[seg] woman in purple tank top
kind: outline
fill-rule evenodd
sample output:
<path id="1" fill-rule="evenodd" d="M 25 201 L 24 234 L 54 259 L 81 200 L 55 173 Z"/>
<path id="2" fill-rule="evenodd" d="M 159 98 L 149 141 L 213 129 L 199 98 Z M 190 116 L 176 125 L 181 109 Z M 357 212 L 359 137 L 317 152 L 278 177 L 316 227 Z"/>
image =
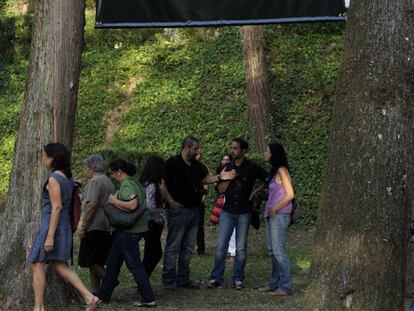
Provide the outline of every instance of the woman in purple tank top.
<path id="1" fill-rule="evenodd" d="M 266 291 L 278 296 L 286 296 L 292 294 L 292 287 L 290 263 L 285 248 L 285 243 L 287 230 L 291 220 L 292 202 L 294 195 L 286 153 L 282 145 L 278 143 L 273 143 L 268 145 L 264 154 L 264 159 L 270 162 L 272 169 L 272 178 L 269 183 L 269 192 L 268 201 L 266 202 L 264 215 L 267 223 L 267 246 L 272 259 L 272 270 L 268 286 L 259 289 L 262 291 Z"/>

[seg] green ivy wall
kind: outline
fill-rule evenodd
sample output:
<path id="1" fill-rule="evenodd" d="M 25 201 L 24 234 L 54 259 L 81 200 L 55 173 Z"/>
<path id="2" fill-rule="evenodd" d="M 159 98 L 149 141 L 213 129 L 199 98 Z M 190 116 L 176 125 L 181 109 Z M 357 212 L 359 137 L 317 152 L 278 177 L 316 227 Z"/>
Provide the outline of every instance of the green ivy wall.
<path id="1" fill-rule="evenodd" d="M 87 10 L 87 23 L 85 35 L 86 46 L 83 55 L 73 154 L 76 174 L 80 176 L 82 171 L 82 160 L 92 152 L 101 152 L 107 160 L 119 155 L 135 161 L 140 167 L 147 154 L 157 152 L 166 157 L 179 151 L 180 142 L 185 135 L 192 135 L 200 138 L 205 162 L 213 171 L 220 155 L 228 150 L 231 139 L 237 136 L 245 137 L 251 142 L 252 148 L 248 156 L 261 163 L 261 155 L 255 153 L 252 129 L 248 121 L 244 82 L 243 57 L 239 37 L 239 28 L 193 28 L 170 31 L 147 29 L 123 30 L 97 30 L 93 28 L 94 17 L 93 10 Z M 267 25 L 268 61 L 272 95 L 272 139 L 279 139 L 286 147 L 289 158 L 298 199 L 305 215 L 304 224 L 312 224 L 315 219 L 325 167 L 331 110 L 342 46 L 344 24 L 304 24 L 300 25 Z M 14 11 L 13 1 L 9 0 L 0 5 L 0 120 L 0 198 L 6 194 L 19 115 L 22 103 L 30 42 L 31 13 L 18 13 Z"/>

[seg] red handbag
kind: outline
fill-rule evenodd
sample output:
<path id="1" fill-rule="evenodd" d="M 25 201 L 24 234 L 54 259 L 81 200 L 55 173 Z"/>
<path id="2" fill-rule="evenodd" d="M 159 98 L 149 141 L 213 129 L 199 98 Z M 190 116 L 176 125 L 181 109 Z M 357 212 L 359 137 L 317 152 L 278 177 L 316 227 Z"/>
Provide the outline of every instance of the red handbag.
<path id="1" fill-rule="evenodd" d="M 211 214 L 217 217 L 220 217 L 221 211 L 222 213 L 222 208 L 215 206 L 212 210 Z"/>
<path id="2" fill-rule="evenodd" d="M 210 222 L 215 225 L 219 223 L 219 217 L 215 216 L 216 215 L 211 214 L 209 218 Z"/>
<path id="3" fill-rule="evenodd" d="M 222 208 L 224 205 L 224 195 L 220 195 L 216 200 L 214 205 L 216 206 L 214 207 Z"/>
<path id="4" fill-rule="evenodd" d="M 214 207 L 211 212 L 209 219 L 212 224 L 218 224 L 219 222 L 219 218 L 222 211 L 222 208 L 224 204 L 224 195 L 220 195 L 216 200 L 214 206 Z"/>

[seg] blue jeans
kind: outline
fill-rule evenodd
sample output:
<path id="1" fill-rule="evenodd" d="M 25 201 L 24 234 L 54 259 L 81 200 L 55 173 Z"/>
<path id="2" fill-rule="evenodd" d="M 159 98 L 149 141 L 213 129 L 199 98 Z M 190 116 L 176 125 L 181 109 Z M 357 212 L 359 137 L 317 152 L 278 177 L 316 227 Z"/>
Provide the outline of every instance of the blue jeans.
<path id="1" fill-rule="evenodd" d="M 131 233 L 120 230 L 116 230 L 113 234 L 113 242 L 108 256 L 106 262 L 106 273 L 102 281 L 101 287 L 97 295 L 103 302 L 107 303 L 109 302 L 113 291 L 118 284 L 118 278 L 122 264 L 125 261 L 127 268 L 131 272 L 136 283 L 143 302 L 151 302 L 155 300 L 153 292 L 140 258 L 139 240 L 143 237 L 145 233 Z"/>
<path id="2" fill-rule="evenodd" d="M 195 207 L 193 208 L 181 208 L 180 212 L 174 213 L 170 210 L 168 211 L 167 218 L 167 225 L 168 231 L 164 253 L 162 279 L 164 284 L 174 284 L 175 281 L 178 285 L 184 285 L 190 283 L 190 263 L 195 248 L 198 226 L 198 217 L 199 209 Z"/>
<path id="3" fill-rule="evenodd" d="M 287 230 L 291 220 L 290 214 L 277 214 L 276 216 L 267 220 L 267 246 L 272 259 L 272 270 L 269 283 L 269 287 L 272 289 L 279 289 L 290 294 L 292 293 L 292 286 L 290 264 L 285 248 L 285 243 Z"/>
<path id="4" fill-rule="evenodd" d="M 236 254 L 234 262 L 232 282 L 240 281 L 243 282 L 245 277 L 244 271 L 246 260 L 247 237 L 251 219 L 251 212 L 243 214 L 235 214 L 222 211 L 220 217 L 218 237 L 215 258 L 215 264 L 211 274 L 211 279 L 221 283 L 223 282 L 223 277 L 225 269 L 226 259 L 227 252 L 230 238 L 234 229 L 236 230 Z"/>
<path id="5" fill-rule="evenodd" d="M 409 310 L 410 311 L 414 311 L 414 299 L 413 299 L 410 305 Z"/>

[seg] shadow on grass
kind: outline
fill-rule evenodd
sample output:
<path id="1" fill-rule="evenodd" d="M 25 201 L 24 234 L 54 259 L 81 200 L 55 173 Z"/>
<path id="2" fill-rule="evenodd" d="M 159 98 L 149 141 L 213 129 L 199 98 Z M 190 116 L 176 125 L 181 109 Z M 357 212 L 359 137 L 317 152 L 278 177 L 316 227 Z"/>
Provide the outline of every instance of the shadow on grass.
<path id="1" fill-rule="evenodd" d="M 161 288 L 161 279 L 162 263 L 161 261 L 151 276 L 151 283 L 156 294 L 159 306 L 156 310 L 276 310 L 293 311 L 300 310 L 305 288 L 307 287 L 310 261 L 311 245 L 313 238 L 313 230 L 292 227 L 289 231 L 287 243 L 288 251 L 292 266 L 293 285 L 295 290 L 294 295 L 286 297 L 276 297 L 266 293 L 260 292 L 256 289 L 267 284 L 271 266 L 265 243 L 265 232 L 263 228 L 258 231 L 252 229 L 249 235 L 248 256 L 246 267 L 246 288 L 240 292 L 231 288 L 232 260 L 228 260 L 226 266 L 224 287 L 220 289 L 208 289 L 206 285 L 214 262 L 214 256 L 216 237 L 216 227 L 206 224 L 206 256 L 194 256 L 191 263 L 191 278 L 202 286 L 200 290 L 165 290 Z M 129 272 L 123 265 L 120 277 L 120 285 L 115 289 L 113 298 L 110 304 L 100 306 L 98 310 L 133 310 L 132 301 L 139 299 L 134 282 Z M 76 267 L 76 270 L 86 284 L 88 284 L 87 270 Z M 67 310 L 79 310 L 79 305 L 68 306 Z M 162 241 L 165 242 L 166 233 L 164 229 Z"/>

